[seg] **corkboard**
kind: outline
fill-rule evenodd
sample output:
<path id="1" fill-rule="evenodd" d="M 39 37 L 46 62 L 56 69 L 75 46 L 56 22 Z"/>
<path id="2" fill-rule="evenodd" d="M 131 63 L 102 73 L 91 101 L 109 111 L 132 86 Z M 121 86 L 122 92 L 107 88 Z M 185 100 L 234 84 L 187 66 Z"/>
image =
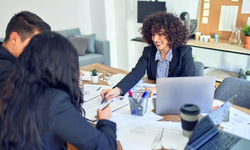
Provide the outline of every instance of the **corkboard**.
<path id="1" fill-rule="evenodd" d="M 218 34 L 219 40 L 220 41 L 228 41 L 229 37 L 231 36 L 231 32 L 229 31 L 220 31 L 218 30 L 220 17 L 221 6 L 238 6 L 238 12 L 237 16 L 236 25 L 238 28 L 243 27 L 247 22 L 247 18 L 250 17 L 250 14 L 241 14 L 242 2 L 243 0 L 234 1 L 228 0 L 211 0 L 209 1 L 210 5 L 209 11 L 208 22 L 207 24 L 200 23 L 202 22 L 203 12 L 204 0 L 200 0 L 199 8 L 198 23 L 197 27 L 197 31 L 203 33 L 201 34 L 209 35 L 214 38 L 214 34 Z M 241 33 L 241 40 L 244 41 L 244 36 L 242 32 Z"/>

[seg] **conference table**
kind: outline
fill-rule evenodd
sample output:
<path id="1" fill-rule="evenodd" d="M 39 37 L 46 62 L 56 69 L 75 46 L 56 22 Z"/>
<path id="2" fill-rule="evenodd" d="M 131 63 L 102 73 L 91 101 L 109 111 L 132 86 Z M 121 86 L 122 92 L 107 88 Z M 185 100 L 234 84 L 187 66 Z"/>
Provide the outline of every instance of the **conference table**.
<path id="1" fill-rule="evenodd" d="M 118 73 L 127 74 L 128 72 L 123 70 L 111 67 L 98 63 L 94 63 L 94 64 L 83 66 L 80 67 L 80 70 L 83 71 L 89 71 L 93 69 L 97 69 L 101 75 L 99 76 L 99 81 L 97 84 L 100 85 L 107 85 L 107 83 L 105 81 L 101 80 L 100 79 L 105 79 L 105 76 L 110 76 L 114 75 Z M 165 121 L 180 122 L 181 120 L 180 115 L 161 115 L 163 118 L 158 121 Z M 231 106 L 239 110 L 240 110 L 245 113 L 250 115 L 250 111 L 249 109 L 234 105 Z M 141 79 L 146 83 L 155 83 L 153 84 L 157 83 L 153 80 L 148 79 L 145 74 L 145 76 Z M 77 150 L 76 148 L 69 143 L 67 143 L 67 150 Z M 117 143 L 117 150 L 123 150 L 122 146 L 118 140 Z M 90 81 L 82 81 L 84 85 L 85 84 L 94 84 Z M 155 111 L 153 110 L 152 110 L 153 112 Z"/>

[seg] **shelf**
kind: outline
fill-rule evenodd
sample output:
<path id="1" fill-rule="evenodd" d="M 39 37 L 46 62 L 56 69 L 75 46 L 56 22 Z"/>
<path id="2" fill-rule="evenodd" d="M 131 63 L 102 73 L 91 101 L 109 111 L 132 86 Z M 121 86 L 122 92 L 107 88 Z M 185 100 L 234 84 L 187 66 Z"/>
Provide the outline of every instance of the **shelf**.
<path id="1" fill-rule="evenodd" d="M 205 73 L 204 71 L 204 76 L 214 76 L 216 77 L 216 81 L 221 82 L 227 77 L 234 77 L 238 78 L 238 74 L 236 73 L 223 70 L 213 68 L 209 69 L 212 70 Z"/>
<path id="2" fill-rule="evenodd" d="M 210 42 L 202 42 L 198 41 L 191 39 L 193 40 L 188 40 L 187 46 L 188 45 L 189 45 L 193 47 L 205 48 L 206 49 L 214 50 L 227 52 L 240 54 L 249 55 L 250 55 L 250 50 L 244 49 L 242 44 L 240 45 L 234 45 L 227 42 L 216 42 L 218 43 Z"/>

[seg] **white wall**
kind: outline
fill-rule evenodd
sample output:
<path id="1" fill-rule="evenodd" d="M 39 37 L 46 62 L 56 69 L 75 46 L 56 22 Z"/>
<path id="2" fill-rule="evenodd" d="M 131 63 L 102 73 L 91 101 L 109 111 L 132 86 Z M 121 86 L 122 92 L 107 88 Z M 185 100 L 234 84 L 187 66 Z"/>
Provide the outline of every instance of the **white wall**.
<path id="1" fill-rule="evenodd" d="M 5 31 L 7 24 L 12 16 L 17 13 L 23 10 L 27 10 L 35 13 L 40 16 L 43 20 L 50 24 L 53 30 L 69 29 L 70 28 L 80 27 L 81 32 L 87 34 L 92 33 L 91 25 L 90 6 L 89 0 L 20 0 L 13 0 L 9 1 L 5 0 L 0 0 L 0 6 L 1 10 L 0 17 L 0 37 L 5 37 Z"/>
<path id="2" fill-rule="evenodd" d="M 245 71 L 250 68 L 250 56 L 248 55 L 234 53 L 230 53 L 221 51 L 212 50 L 201 48 L 193 47 L 193 54 L 195 57 L 197 61 L 199 61 L 203 62 L 206 66 L 224 70 L 235 72 L 238 72 L 240 68 L 244 69 Z"/>

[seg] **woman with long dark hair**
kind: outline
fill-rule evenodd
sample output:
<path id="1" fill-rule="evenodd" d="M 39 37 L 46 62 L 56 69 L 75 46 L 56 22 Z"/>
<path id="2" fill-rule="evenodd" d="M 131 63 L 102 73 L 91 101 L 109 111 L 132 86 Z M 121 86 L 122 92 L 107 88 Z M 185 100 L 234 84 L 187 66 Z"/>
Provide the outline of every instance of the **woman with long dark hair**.
<path id="1" fill-rule="evenodd" d="M 83 102 L 82 94 L 79 88 L 79 73 L 78 56 L 76 50 L 68 40 L 60 35 L 53 32 L 46 32 L 34 36 L 19 57 L 14 70 L 7 82 L 4 89 L 5 94 L 1 97 L 0 104 L 0 150 L 33 149 L 40 150 L 44 149 L 48 150 L 65 149 L 64 145 L 65 141 L 70 143 L 79 149 L 116 149 L 116 123 L 109 121 L 111 114 L 110 106 L 102 110 L 98 109 L 97 114 L 98 122 L 95 128 L 82 117 L 83 110 L 81 106 Z"/>

